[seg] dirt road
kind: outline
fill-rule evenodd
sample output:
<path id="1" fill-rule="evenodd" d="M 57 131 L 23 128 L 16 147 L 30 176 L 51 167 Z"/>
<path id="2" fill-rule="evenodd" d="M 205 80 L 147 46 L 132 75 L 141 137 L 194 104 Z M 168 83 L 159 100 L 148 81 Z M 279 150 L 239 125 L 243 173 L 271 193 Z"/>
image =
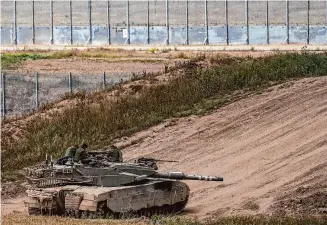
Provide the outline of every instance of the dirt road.
<path id="1" fill-rule="evenodd" d="M 210 115 L 201 117 L 193 116 L 165 123 L 121 140 L 118 145 L 127 145 L 132 142 L 137 143 L 123 149 L 125 160 L 131 160 L 143 155 L 164 159 L 180 160 L 180 163 L 168 163 L 160 164 L 160 170 L 180 170 L 190 174 L 219 175 L 225 178 L 224 183 L 192 181 L 187 181 L 191 189 L 191 196 L 185 214 L 203 217 L 209 215 L 249 214 L 272 213 L 277 210 L 272 207 L 282 200 L 304 197 L 310 198 L 312 192 L 327 194 L 327 159 L 327 77 L 304 79 L 274 87 L 264 93 L 241 100 L 220 109 Z M 9 214 L 14 209 L 13 204 L 18 204 L 16 200 L 10 200 L 11 204 L 2 204 L 4 214 Z M 324 209 L 325 200 L 319 196 L 315 199 L 322 199 L 320 208 Z M 282 210 L 287 210 L 288 206 L 286 201 Z"/>

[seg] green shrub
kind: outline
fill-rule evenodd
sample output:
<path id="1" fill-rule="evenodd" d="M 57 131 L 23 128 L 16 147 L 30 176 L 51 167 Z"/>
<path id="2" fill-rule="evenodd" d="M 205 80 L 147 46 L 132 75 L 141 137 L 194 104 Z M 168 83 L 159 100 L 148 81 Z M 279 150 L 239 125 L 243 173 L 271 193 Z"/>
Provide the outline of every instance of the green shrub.
<path id="1" fill-rule="evenodd" d="M 3 53 L 1 56 L 1 63 L 2 69 L 15 69 L 20 63 L 29 59 L 33 60 L 42 59 L 44 58 L 44 56 L 40 54 L 36 53 L 23 53 L 15 54 L 7 53 Z"/>

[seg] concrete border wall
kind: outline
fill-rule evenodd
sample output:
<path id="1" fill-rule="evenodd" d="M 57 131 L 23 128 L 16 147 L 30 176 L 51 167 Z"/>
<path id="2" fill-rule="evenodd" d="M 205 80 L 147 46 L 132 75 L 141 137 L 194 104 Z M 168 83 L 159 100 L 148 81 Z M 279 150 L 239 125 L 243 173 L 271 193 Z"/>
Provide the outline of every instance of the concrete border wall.
<path id="1" fill-rule="evenodd" d="M 139 1 L 126 0 L 114 1 L 1 1 L 1 45 L 43 45 L 47 44 L 62 45 L 120 45 L 124 44 L 141 45 L 153 44 L 160 45 L 221 45 L 238 44 L 242 45 L 281 44 L 311 44 L 322 45 L 327 44 L 327 1 L 291 1 L 287 0 L 281 1 L 264 0 L 258 1 L 247 0 L 233 1 L 225 0 L 221 1 L 205 0 L 195 1 L 191 0 L 185 1 L 161 0 Z"/>

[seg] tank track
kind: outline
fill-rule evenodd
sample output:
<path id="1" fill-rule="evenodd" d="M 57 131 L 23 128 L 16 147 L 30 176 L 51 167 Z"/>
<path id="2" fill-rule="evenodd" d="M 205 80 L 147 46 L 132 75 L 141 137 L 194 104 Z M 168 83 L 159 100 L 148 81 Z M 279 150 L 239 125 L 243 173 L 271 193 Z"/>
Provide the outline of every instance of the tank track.
<path id="1" fill-rule="evenodd" d="M 31 215 L 50 215 L 48 216 L 55 215 L 59 215 L 58 212 L 44 209 L 41 210 L 40 208 L 33 208 L 29 207 L 28 210 L 28 214 Z"/>
<path id="2" fill-rule="evenodd" d="M 84 219 L 125 219 L 141 217 L 150 217 L 153 215 L 168 215 L 177 214 L 181 212 L 185 207 L 189 199 L 186 199 L 185 201 L 177 203 L 173 205 L 164 205 L 160 207 L 155 206 L 150 208 L 144 208 L 140 210 L 123 213 L 116 213 L 111 211 L 106 207 L 105 203 L 100 203 L 97 212 L 82 211 L 66 210 L 63 216 Z M 54 215 L 55 213 L 47 211 L 41 210 L 37 208 L 28 208 L 29 215 Z"/>

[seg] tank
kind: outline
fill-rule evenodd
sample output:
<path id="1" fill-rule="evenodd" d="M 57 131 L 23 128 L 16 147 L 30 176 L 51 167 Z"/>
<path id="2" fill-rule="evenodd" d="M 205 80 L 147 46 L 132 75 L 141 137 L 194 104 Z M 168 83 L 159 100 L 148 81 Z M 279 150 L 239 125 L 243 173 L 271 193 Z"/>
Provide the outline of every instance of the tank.
<path id="1" fill-rule="evenodd" d="M 174 214 L 182 211 L 187 204 L 190 190 L 187 184 L 180 180 L 197 180 L 219 182 L 224 180 L 220 177 L 212 176 L 188 175 L 182 172 L 159 172 L 156 159 L 146 158 L 141 158 L 132 163 L 117 163 L 111 162 L 101 159 L 94 160 L 88 163 L 75 163 L 69 160 L 64 162 L 58 161 L 55 163 L 46 163 L 26 169 L 26 177 L 31 186 L 27 191 L 28 199 L 24 202 L 30 215 L 55 215 L 68 216 L 78 218 L 125 218 L 145 216 L 149 217 L 154 214 Z"/>

